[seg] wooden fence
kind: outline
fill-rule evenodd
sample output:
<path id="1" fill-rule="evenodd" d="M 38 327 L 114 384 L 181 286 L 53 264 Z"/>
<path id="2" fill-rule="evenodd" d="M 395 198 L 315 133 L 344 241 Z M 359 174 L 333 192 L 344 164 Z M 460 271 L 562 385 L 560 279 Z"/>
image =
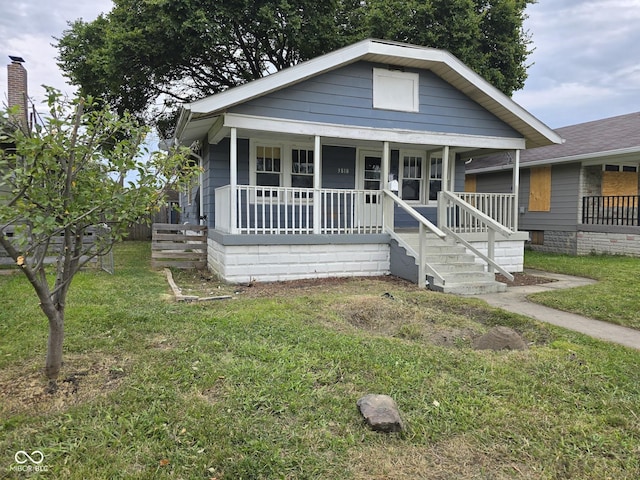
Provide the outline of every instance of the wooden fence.
<path id="1" fill-rule="evenodd" d="M 60 235 L 52 237 L 44 261 L 45 264 L 51 264 L 56 262 L 59 252 L 63 245 L 64 239 L 64 235 L 62 232 Z M 83 251 L 94 253 L 93 245 L 98 234 L 98 229 L 94 227 L 87 228 L 82 236 Z M 0 265 L 14 265 L 15 263 L 6 251 L 0 246 Z M 9 237 L 13 237 L 14 233 L 14 226 L 9 226 L 4 229 L 5 234 Z M 25 260 L 30 263 L 32 260 L 27 254 Z M 81 259 L 85 260 L 86 256 Z"/>
<path id="2" fill-rule="evenodd" d="M 153 268 L 164 267 L 170 267 L 186 269 L 199 268 L 206 268 L 207 262 L 207 227 L 193 224 L 176 224 L 154 223 L 152 227 L 152 264 Z"/>

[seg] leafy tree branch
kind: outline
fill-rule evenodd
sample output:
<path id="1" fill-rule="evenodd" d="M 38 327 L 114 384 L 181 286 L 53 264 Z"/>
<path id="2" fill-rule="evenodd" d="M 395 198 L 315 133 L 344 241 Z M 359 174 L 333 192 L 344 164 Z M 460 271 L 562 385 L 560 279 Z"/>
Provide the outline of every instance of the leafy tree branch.
<path id="1" fill-rule="evenodd" d="M 54 89 L 48 88 L 48 112 L 30 132 L 17 128 L 12 122 L 15 111 L 0 111 L 0 243 L 34 288 L 49 325 L 49 334 L 45 372 L 53 385 L 61 368 L 66 298 L 75 274 L 92 259 L 109 251 L 115 243 L 125 238 L 128 227 L 131 223 L 149 219 L 152 211 L 163 202 L 170 189 L 190 180 L 197 172 L 189 150 L 184 148 L 165 153 L 147 151 L 144 142 L 148 129 L 129 114 L 116 114 L 109 106 L 90 97 L 68 100 Z M 125 181 L 131 175 L 135 175 L 135 180 Z"/>

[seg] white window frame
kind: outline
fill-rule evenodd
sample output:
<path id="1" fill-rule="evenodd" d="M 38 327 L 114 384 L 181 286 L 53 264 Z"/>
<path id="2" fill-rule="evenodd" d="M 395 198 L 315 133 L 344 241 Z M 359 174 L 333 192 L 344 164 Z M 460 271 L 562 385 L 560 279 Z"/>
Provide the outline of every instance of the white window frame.
<path id="1" fill-rule="evenodd" d="M 305 150 L 314 152 L 314 170 L 317 161 L 313 144 L 299 143 L 281 143 L 259 139 L 250 139 L 249 177 L 251 186 L 259 186 L 257 183 L 257 151 L 259 147 L 280 148 L 280 184 L 278 188 L 292 186 L 292 170 L 293 166 L 292 155 L 292 150 Z M 309 200 L 311 201 L 313 196 L 309 194 Z M 282 201 L 279 196 L 279 201 Z"/>
<path id="2" fill-rule="evenodd" d="M 316 164 L 316 160 L 315 158 L 316 154 L 312 145 L 311 147 L 297 144 L 293 144 L 288 146 L 287 147 L 287 152 L 290 158 L 290 163 L 288 171 L 289 175 L 289 184 L 292 185 L 292 180 L 294 175 L 305 176 L 309 176 L 312 180 L 311 187 L 305 187 L 308 188 L 313 189 L 313 184 L 314 172 Z M 300 172 L 294 172 L 293 169 L 294 164 L 293 157 L 293 151 L 295 150 L 299 151 L 303 150 L 307 152 L 311 152 L 313 154 L 312 171 L 304 173 Z M 306 188 L 304 187 L 296 187 L 299 188 Z"/>
<path id="3" fill-rule="evenodd" d="M 264 172 L 257 172 L 257 158 L 258 148 L 262 147 L 265 148 L 280 148 L 280 162 L 279 181 L 279 187 L 285 186 L 283 184 L 285 166 L 284 151 L 283 145 L 281 144 L 265 141 L 253 141 L 250 150 L 251 151 L 250 158 L 250 184 L 253 186 L 259 186 L 257 183 L 257 175 Z"/>
<path id="4" fill-rule="evenodd" d="M 444 164 L 441 152 L 428 155 L 425 178 L 425 187 L 424 196 L 426 204 L 436 204 L 438 199 L 430 200 L 431 190 L 431 180 L 440 180 L 441 184 L 441 190 L 445 189 L 442 183 L 443 179 L 443 172 Z M 441 168 L 440 177 L 433 177 L 431 169 L 432 161 L 435 160 L 440 160 Z"/>
<path id="5" fill-rule="evenodd" d="M 373 68 L 373 108 L 378 109 L 409 112 L 419 112 L 419 73 L 406 72 L 395 70 L 390 70 L 379 68 Z"/>
<path id="6" fill-rule="evenodd" d="M 419 205 L 425 203 L 425 192 L 427 189 L 427 184 L 425 180 L 427 177 L 428 171 L 427 164 L 429 157 L 425 151 L 415 150 L 399 150 L 398 167 L 398 196 L 410 204 L 415 204 Z M 421 165 L 420 176 L 419 178 L 413 177 L 409 178 L 419 180 L 420 190 L 418 200 L 407 200 L 402 197 L 403 185 L 403 181 L 405 180 L 404 169 L 404 161 L 405 157 L 416 157 L 421 159 Z"/>

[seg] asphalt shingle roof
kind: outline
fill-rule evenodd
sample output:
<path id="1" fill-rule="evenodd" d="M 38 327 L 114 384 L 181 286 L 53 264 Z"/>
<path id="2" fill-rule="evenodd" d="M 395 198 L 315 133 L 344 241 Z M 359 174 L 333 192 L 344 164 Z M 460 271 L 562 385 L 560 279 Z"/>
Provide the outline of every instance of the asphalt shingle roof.
<path id="1" fill-rule="evenodd" d="M 566 141 L 562 144 L 558 144 L 521 151 L 520 158 L 521 164 L 537 161 L 550 160 L 561 160 L 566 158 L 619 150 L 637 148 L 640 153 L 640 112 L 627 114 L 563 127 L 554 130 Z M 467 172 L 471 173 L 475 170 L 486 169 L 503 166 L 511 162 L 512 155 L 500 154 L 476 159 L 467 167 Z"/>

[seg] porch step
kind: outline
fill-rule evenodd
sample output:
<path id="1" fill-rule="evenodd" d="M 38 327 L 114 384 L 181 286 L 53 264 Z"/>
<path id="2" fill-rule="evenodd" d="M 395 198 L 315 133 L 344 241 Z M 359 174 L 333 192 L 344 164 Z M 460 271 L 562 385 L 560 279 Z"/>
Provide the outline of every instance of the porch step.
<path id="1" fill-rule="evenodd" d="M 472 295 L 476 294 L 501 292 L 506 290 L 506 285 L 496 281 L 493 274 L 485 271 L 484 265 L 476 262 L 473 254 L 467 252 L 465 247 L 456 243 L 449 237 L 442 239 L 433 234 L 427 234 L 424 240 L 426 244 L 426 262 L 445 279 L 443 283 L 428 274 L 428 287 L 432 290 L 462 295 Z M 417 263 L 419 247 L 419 240 L 418 233 L 403 233 L 398 235 L 404 244 L 403 246 L 409 256 L 413 257 Z"/>
<path id="2" fill-rule="evenodd" d="M 505 284 L 492 280 L 485 282 L 477 282 L 472 284 L 468 283 L 454 284 L 447 283 L 445 287 L 442 287 L 437 285 L 429 286 L 429 289 L 437 291 L 459 295 L 476 295 L 490 293 L 498 293 L 506 291 L 507 287 Z"/>

